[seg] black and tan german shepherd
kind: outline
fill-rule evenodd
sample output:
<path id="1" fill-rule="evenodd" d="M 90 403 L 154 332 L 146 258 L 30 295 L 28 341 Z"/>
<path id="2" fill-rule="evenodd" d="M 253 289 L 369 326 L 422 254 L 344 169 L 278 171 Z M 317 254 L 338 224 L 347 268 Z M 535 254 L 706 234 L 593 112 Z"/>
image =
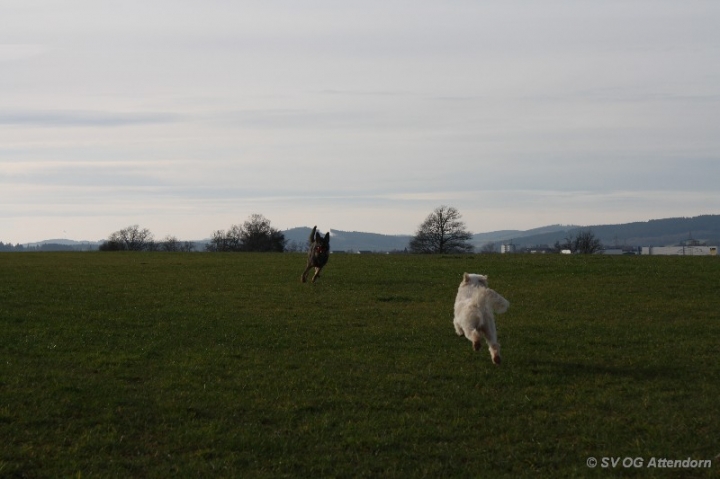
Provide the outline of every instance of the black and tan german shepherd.
<path id="1" fill-rule="evenodd" d="M 310 246 L 308 256 L 307 265 L 301 277 L 302 283 L 306 282 L 308 273 L 311 268 L 315 267 L 315 272 L 312 278 L 312 282 L 314 283 L 320 274 L 320 272 L 327 262 L 329 258 L 330 243 L 330 234 L 328 231 L 323 238 L 317 231 L 317 226 L 314 226 L 310 235 L 309 240 Z"/>

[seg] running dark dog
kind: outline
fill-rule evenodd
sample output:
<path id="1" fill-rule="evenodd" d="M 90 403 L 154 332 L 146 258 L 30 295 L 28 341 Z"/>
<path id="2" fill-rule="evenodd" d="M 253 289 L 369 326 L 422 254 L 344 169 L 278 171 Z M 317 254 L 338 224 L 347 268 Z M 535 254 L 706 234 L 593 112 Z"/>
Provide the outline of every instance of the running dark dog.
<path id="1" fill-rule="evenodd" d="M 312 282 L 314 283 L 320 274 L 320 272 L 327 262 L 329 258 L 329 249 L 330 235 L 329 231 L 323 238 L 317 231 L 317 226 L 313 227 L 313 228 L 309 238 L 310 246 L 306 268 L 301 277 L 302 283 L 306 282 L 308 273 L 311 268 L 315 267 L 315 272 L 312 278 Z"/>

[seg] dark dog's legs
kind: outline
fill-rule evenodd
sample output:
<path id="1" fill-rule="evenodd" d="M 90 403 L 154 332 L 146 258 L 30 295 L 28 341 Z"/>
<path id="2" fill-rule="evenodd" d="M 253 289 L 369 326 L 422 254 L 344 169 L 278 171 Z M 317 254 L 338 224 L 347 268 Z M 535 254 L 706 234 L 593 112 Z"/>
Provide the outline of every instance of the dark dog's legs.
<path id="1" fill-rule="evenodd" d="M 312 280 L 313 284 L 319 276 L 322 269 L 321 267 L 315 267 L 315 272 L 313 276 Z"/>
<path id="2" fill-rule="evenodd" d="M 301 276 L 301 282 L 305 283 L 307 281 L 307 277 L 308 273 L 313 267 L 312 265 L 308 265 L 305 270 Z M 319 276 L 322 269 L 321 267 L 315 267 L 315 272 L 311 280 L 314 283 Z"/>
<path id="3" fill-rule="evenodd" d="M 308 265 L 304 271 L 301 276 L 301 282 L 304 283 L 305 283 L 307 279 L 307 275 L 309 271 L 312 267 L 312 265 Z M 313 280 L 314 282 L 314 277 Z"/>

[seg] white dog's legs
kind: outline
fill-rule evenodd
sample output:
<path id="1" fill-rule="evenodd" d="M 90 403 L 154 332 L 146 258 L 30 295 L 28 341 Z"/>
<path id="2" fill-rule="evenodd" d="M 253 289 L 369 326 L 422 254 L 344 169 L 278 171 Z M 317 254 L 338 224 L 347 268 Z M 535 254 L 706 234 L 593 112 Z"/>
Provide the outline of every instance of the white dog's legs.
<path id="1" fill-rule="evenodd" d="M 485 335 L 486 341 L 492 360 L 494 364 L 501 364 L 500 350 L 500 346 L 497 340 L 497 336 L 494 318 L 489 317 L 485 323 L 482 328 Z M 473 343 L 474 350 L 479 350 L 479 347 L 475 348 L 475 343 Z"/>
<path id="2" fill-rule="evenodd" d="M 457 321 L 454 321 L 454 327 L 457 335 L 459 336 L 463 336 L 464 334 L 464 332 L 462 328 Z"/>
<path id="3" fill-rule="evenodd" d="M 499 343 L 496 343 L 489 345 L 489 349 L 493 363 L 497 365 L 501 364 L 500 347 Z"/>
<path id="4" fill-rule="evenodd" d="M 483 336 L 483 332 L 476 330 L 478 329 L 473 329 L 470 333 L 468 339 L 472 342 L 473 350 L 478 351 L 480 350 Z"/>

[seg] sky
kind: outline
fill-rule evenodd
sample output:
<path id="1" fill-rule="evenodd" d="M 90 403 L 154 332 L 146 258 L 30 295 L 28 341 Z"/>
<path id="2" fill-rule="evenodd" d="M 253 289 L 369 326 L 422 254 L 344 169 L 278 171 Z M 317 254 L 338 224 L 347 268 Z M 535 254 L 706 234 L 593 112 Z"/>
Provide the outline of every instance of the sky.
<path id="1" fill-rule="evenodd" d="M 428 214 L 441 205 L 455 206 L 472 233 L 567 224 L 588 226 L 720 213 L 720 3 L 716 0 L 414 0 L 350 1 L 231 0 L 1 0 L 0 5 L 0 242 L 23 243 L 59 238 L 96 241 L 132 224 L 151 230 L 157 239 L 200 240 L 261 213 L 278 229 L 317 225 L 321 229 L 412 235 Z"/>

